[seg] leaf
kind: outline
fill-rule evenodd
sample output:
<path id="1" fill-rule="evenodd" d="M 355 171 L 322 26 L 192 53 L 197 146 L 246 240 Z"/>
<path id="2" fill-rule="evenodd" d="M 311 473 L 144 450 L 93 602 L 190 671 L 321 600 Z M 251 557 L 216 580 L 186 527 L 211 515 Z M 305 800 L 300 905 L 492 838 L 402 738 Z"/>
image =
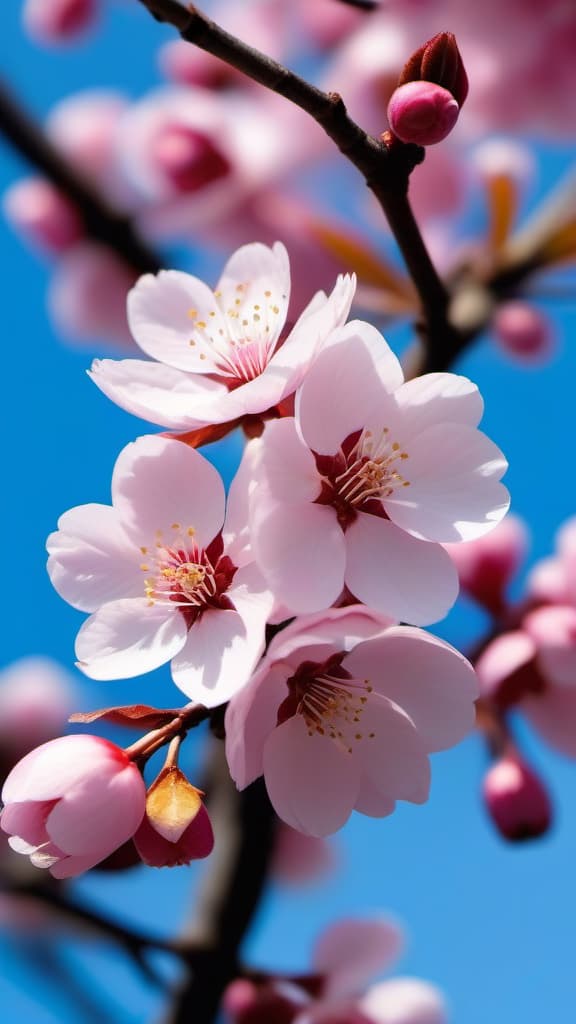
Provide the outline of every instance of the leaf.
<path id="1" fill-rule="evenodd" d="M 68 720 L 74 723 L 89 724 L 100 719 L 130 727 L 139 729 L 143 728 L 152 729 L 158 728 L 174 719 L 179 713 L 179 709 L 160 709 L 146 705 L 138 704 L 136 705 L 109 707 L 87 712 L 78 712 L 71 715 Z"/>

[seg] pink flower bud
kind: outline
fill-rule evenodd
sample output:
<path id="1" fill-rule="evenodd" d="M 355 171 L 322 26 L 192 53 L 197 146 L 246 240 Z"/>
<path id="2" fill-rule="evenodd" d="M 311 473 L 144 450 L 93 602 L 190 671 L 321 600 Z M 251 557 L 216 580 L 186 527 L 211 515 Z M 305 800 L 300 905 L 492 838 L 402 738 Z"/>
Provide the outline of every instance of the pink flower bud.
<path id="1" fill-rule="evenodd" d="M 142 776 L 125 751 L 104 739 L 89 735 L 73 735 L 51 740 L 27 754 L 11 771 L 2 790 L 3 809 L 0 818 L 0 827 L 11 836 L 9 843 L 13 850 L 29 856 L 33 866 L 48 869 L 55 878 L 67 878 L 81 874 L 105 858 L 135 834 L 145 810 L 146 792 Z"/>
<path id="2" fill-rule="evenodd" d="M 528 540 L 526 528 L 521 520 L 509 514 L 492 532 L 472 541 L 458 544 L 449 544 L 445 546 L 456 566 L 462 588 L 492 614 L 497 615 L 501 612 L 505 603 L 505 589 L 526 555 Z"/>
<path id="3" fill-rule="evenodd" d="M 150 866 L 160 867 L 182 865 L 209 855 L 213 849 L 214 841 L 210 820 L 201 798 L 201 792 L 189 783 L 184 774 L 174 764 L 164 768 L 149 789 L 146 801 L 146 814 L 134 838 L 135 845 L 142 860 Z"/>
<path id="4" fill-rule="evenodd" d="M 295 1018 L 310 1001 L 306 993 L 297 986 L 288 982 L 272 982 L 259 986 L 238 979 L 229 986 L 224 996 L 223 1006 L 228 1018 L 236 1024 L 292 1024 Z"/>
<path id="5" fill-rule="evenodd" d="M 403 142 L 425 146 L 437 144 L 447 137 L 456 123 L 459 112 L 459 105 L 449 91 L 433 83 L 424 81 L 411 81 L 398 87 L 393 93 L 388 106 L 388 118 L 391 131 Z"/>
<path id="6" fill-rule="evenodd" d="M 403 68 L 398 80 L 399 87 L 411 81 L 424 81 L 436 84 L 449 91 L 456 101 L 459 107 L 463 105 L 467 96 L 469 86 L 466 72 L 455 36 L 450 32 L 439 32 L 415 51 Z"/>
<path id="7" fill-rule="evenodd" d="M 65 42 L 87 29 L 94 20 L 98 5 L 96 0 L 27 0 L 23 12 L 23 18 L 25 27 L 35 41 L 42 44 L 49 44 Z"/>
<path id="8" fill-rule="evenodd" d="M 496 342 L 506 353 L 521 361 L 540 363 L 550 358 L 553 348 L 553 335 L 552 326 L 548 318 L 531 306 L 521 301 L 512 301 L 503 304 L 497 310 L 492 322 L 492 328 Z"/>
<path id="9" fill-rule="evenodd" d="M 230 85 L 238 78 L 241 73 L 213 55 L 199 49 L 180 39 L 170 41 L 162 47 L 159 54 L 160 68 L 165 77 L 176 84 L 198 86 L 211 89 L 219 89 Z"/>
<path id="10" fill-rule="evenodd" d="M 164 126 L 160 129 L 154 141 L 153 158 L 157 167 L 176 190 L 183 192 L 194 192 L 226 175 L 230 172 L 230 164 L 208 136 L 184 125 L 173 124 Z"/>
<path id="11" fill-rule="evenodd" d="M 540 836 L 546 833 L 551 826 L 552 808 L 548 793 L 543 783 L 530 767 L 517 756 L 507 755 L 495 763 L 485 776 L 483 787 L 483 793 L 486 809 L 497 829 L 504 838 L 513 841 L 520 841 Z"/>
<path id="12" fill-rule="evenodd" d="M 56 253 L 64 251 L 81 238 L 83 233 L 82 221 L 75 207 L 49 182 L 40 178 L 29 178 L 17 182 L 7 190 L 2 201 L 5 214 L 15 230 L 28 241 L 50 252 Z"/>

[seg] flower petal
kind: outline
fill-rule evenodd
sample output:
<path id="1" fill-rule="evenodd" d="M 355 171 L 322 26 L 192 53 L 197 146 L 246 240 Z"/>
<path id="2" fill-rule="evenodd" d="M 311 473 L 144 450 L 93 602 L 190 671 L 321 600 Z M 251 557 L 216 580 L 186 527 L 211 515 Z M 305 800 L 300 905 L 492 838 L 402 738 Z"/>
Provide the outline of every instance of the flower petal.
<path id="1" fill-rule="evenodd" d="M 290 271 L 288 254 L 284 245 L 278 241 L 272 248 L 257 242 L 240 247 L 228 260 L 217 286 L 220 306 L 225 316 L 233 315 L 233 319 L 249 319 L 248 331 L 250 339 L 265 338 L 269 346 L 273 347 L 285 323 L 290 295 Z"/>
<path id="2" fill-rule="evenodd" d="M 241 615 L 235 610 L 208 609 L 191 627 L 186 643 L 172 662 L 171 670 L 174 683 L 190 698 L 211 708 L 226 702 L 247 682 L 264 647 L 264 626 L 258 631 L 248 631 Z"/>
<path id="3" fill-rule="evenodd" d="M 180 651 L 187 639 L 187 629 L 184 617 L 175 606 L 158 603 L 151 605 L 146 598 L 110 602 L 89 618 L 81 628 L 77 636 L 75 649 L 79 668 L 90 678 L 103 680 L 133 677 L 154 670 L 168 661 Z"/>
<path id="4" fill-rule="evenodd" d="M 443 618 L 452 606 L 458 594 L 458 576 L 453 563 L 446 551 L 439 545 L 417 540 L 387 520 L 361 513 L 346 533 L 346 584 L 355 596 L 369 606 L 389 615 L 396 620 L 425 625 Z"/>
<path id="5" fill-rule="evenodd" d="M 388 980 L 372 986 L 360 1002 L 360 1010 L 375 1024 L 447 1024 L 448 1018 L 447 1008 L 441 992 L 434 986 L 418 978 L 403 977 Z"/>
<path id="6" fill-rule="evenodd" d="M 52 740 L 36 748 L 19 761 L 9 774 L 4 784 L 2 792 L 2 801 L 7 804 L 15 803 L 47 801 L 59 798 L 72 786 L 76 785 L 84 776 L 92 771 L 95 760 L 99 763 L 110 761 L 118 767 L 114 752 L 115 748 L 105 740 L 92 735 L 70 735 Z"/>
<path id="7" fill-rule="evenodd" d="M 475 721 L 475 700 L 478 695 L 478 683 L 472 666 L 459 652 L 441 640 L 413 627 L 391 627 L 383 636 L 360 643 L 346 656 L 343 665 L 355 678 L 368 678 L 377 692 L 393 701 L 408 713 L 415 725 L 427 751 L 441 750 L 456 744 L 473 729 Z"/>
<path id="8" fill-rule="evenodd" d="M 286 683 L 293 670 L 292 666 L 281 663 L 271 664 L 267 662 L 257 669 L 249 683 L 231 699 L 226 712 L 225 722 L 226 740 L 226 756 L 232 778 L 241 791 L 263 774 L 263 751 L 266 740 L 276 726 L 279 706 L 288 695 Z"/>
<path id="9" fill-rule="evenodd" d="M 345 559 L 344 537 L 333 510 L 325 506 L 307 503 L 289 505 L 275 504 L 267 507 L 254 519 L 252 540 L 255 556 L 272 592 L 289 609 L 298 613 L 310 612 L 329 607 L 338 597 L 343 587 Z"/>
<path id="10" fill-rule="evenodd" d="M 316 733 L 309 735 L 304 719 L 299 715 L 295 715 L 272 731 L 264 748 L 264 772 L 268 794 L 279 817 L 289 825 L 302 832 L 319 838 L 333 833 L 345 824 L 353 808 L 359 785 L 359 772 L 357 763 L 331 740 Z"/>
<path id="11" fill-rule="evenodd" d="M 125 447 L 117 459 L 112 478 L 113 503 L 118 512 L 125 530 L 140 545 L 153 547 L 157 541 L 168 547 L 178 539 L 192 540 L 199 548 L 205 548 L 221 529 L 224 520 L 225 500 L 224 486 L 218 471 L 198 452 L 178 440 L 149 435 L 142 437 Z"/>
<path id="12" fill-rule="evenodd" d="M 118 765 L 112 765 L 108 778 L 102 770 L 97 776 L 87 777 L 80 786 L 71 787 L 57 803 L 47 818 L 46 827 L 51 840 L 69 855 L 90 856 L 99 852 L 101 857 L 107 856 L 134 835 L 144 815 L 146 799 L 146 785 L 136 765 L 130 764 L 118 772 Z"/>
<path id="13" fill-rule="evenodd" d="M 324 931 L 316 943 L 312 955 L 312 963 L 314 972 L 327 976 L 327 987 L 322 994 L 330 997 L 352 995 L 361 991 L 372 977 L 391 967 L 401 954 L 404 946 L 404 936 L 398 925 L 388 917 L 374 918 L 352 918 L 339 920 Z"/>
<path id="14" fill-rule="evenodd" d="M 465 424 L 435 424 L 413 438 L 405 447 L 409 457 L 403 467 L 404 475 L 410 484 L 408 489 L 398 488 L 383 503 L 392 521 L 418 538 L 443 542 L 472 540 L 491 530 L 504 516 L 510 504 L 508 492 L 499 480 L 507 468 L 507 462 L 498 448 L 484 434 Z"/>
<path id="15" fill-rule="evenodd" d="M 127 412 L 171 430 L 191 430 L 206 423 L 200 411 L 203 405 L 230 394 L 226 386 L 207 377 L 185 372 L 160 363 L 131 359 L 122 360 L 96 359 L 93 363 L 88 375 L 103 393 Z"/>
<path id="16" fill-rule="evenodd" d="M 107 505 L 91 504 L 72 508 L 58 519 L 58 531 L 51 534 L 46 542 L 49 555 L 47 568 L 52 583 L 58 593 L 70 604 L 81 611 L 92 612 L 108 601 L 139 596 L 144 593 L 139 551 L 122 528 L 117 510 Z"/>
<path id="17" fill-rule="evenodd" d="M 359 762 L 377 790 L 394 800 L 401 799 L 416 803 L 424 803 L 428 797 L 430 781 L 430 767 L 426 749 L 414 723 L 401 707 L 377 693 L 372 693 L 369 698 L 360 717 L 357 734 L 353 744 L 353 757 Z"/>
<path id="18" fill-rule="evenodd" d="M 150 274 L 142 276 L 128 295 L 127 308 L 129 326 L 137 343 L 145 353 L 174 368 L 196 373 L 212 373 L 215 369 L 211 337 L 228 337 L 226 320 L 219 308 L 213 292 L 203 281 L 182 271 L 161 271 L 156 277 Z"/>
<path id="19" fill-rule="evenodd" d="M 409 438 L 423 432 L 436 424 L 448 422 L 466 424 L 475 429 L 482 418 L 484 403 L 477 386 L 466 377 L 450 373 L 430 373 L 409 380 L 400 386 L 394 396 L 399 411 L 402 415 L 403 433 L 403 445 L 407 444 Z"/>
<path id="20" fill-rule="evenodd" d="M 563 686 L 550 686 L 542 696 L 527 697 L 522 701 L 521 709 L 531 723 L 533 727 L 550 747 L 569 757 L 576 757 L 576 688 L 570 688 Z"/>
<path id="21" fill-rule="evenodd" d="M 403 377 L 399 362 L 379 332 L 370 325 L 359 321 L 353 321 L 334 331 L 310 368 L 296 396 L 296 419 L 303 438 L 311 449 L 320 454 L 334 454 L 346 437 L 363 427 L 373 419 L 382 420 L 388 409 L 394 410 L 391 392 L 402 383 Z"/>
<path id="22" fill-rule="evenodd" d="M 264 481 L 273 499 L 285 503 L 312 502 L 321 492 L 321 482 L 313 455 L 298 433 L 295 421 L 291 416 L 268 422 L 260 441 L 260 446 L 255 467 L 255 477 Z"/>

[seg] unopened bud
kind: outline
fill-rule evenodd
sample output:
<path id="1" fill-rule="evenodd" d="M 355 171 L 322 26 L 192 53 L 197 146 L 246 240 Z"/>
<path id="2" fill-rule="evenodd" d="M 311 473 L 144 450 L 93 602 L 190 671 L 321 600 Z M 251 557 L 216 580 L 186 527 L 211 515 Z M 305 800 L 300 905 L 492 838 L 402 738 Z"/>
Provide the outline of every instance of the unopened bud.
<path id="1" fill-rule="evenodd" d="M 399 87 L 409 82 L 422 80 L 439 85 L 451 93 L 460 108 L 463 104 L 468 94 L 469 83 L 460 52 L 454 34 L 450 32 L 440 32 L 415 51 L 403 68 L 398 81 Z"/>
<path id="2" fill-rule="evenodd" d="M 146 801 L 146 814 L 134 838 L 135 845 L 144 863 L 158 867 L 188 864 L 192 860 L 206 857 L 211 853 L 214 843 L 212 828 L 208 814 L 202 802 L 202 792 L 191 785 L 176 765 L 165 766 L 148 791 Z"/>
<path id="3" fill-rule="evenodd" d="M 36 41 L 43 44 L 52 44 L 66 41 L 74 37 L 88 28 L 94 19 L 97 7 L 97 0 L 27 0 L 23 13 L 24 24 L 27 30 Z"/>
<path id="4" fill-rule="evenodd" d="M 521 301 L 513 301 L 502 304 L 497 310 L 492 321 L 494 337 L 500 348 L 520 361 L 541 363 L 550 357 L 553 347 L 553 335 L 551 323 L 548 318 L 533 307 Z"/>
<path id="5" fill-rule="evenodd" d="M 388 106 L 388 119 L 391 131 L 403 142 L 426 146 L 439 143 L 451 132 L 457 120 L 459 112 L 458 104 L 450 92 L 439 85 L 425 81 L 412 81 L 398 87 L 393 93 Z"/>
<path id="6" fill-rule="evenodd" d="M 523 629 L 500 634 L 488 645 L 476 662 L 475 667 L 482 695 L 502 710 L 512 707 L 528 696 L 542 693 L 545 688 L 545 683 L 539 671 L 536 659 L 536 643 Z"/>
<path id="7" fill-rule="evenodd" d="M 508 755 L 495 763 L 484 778 L 483 793 L 486 808 L 493 822 L 503 838 L 512 841 L 522 841 L 544 835 L 550 828 L 552 816 L 552 808 L 548 793 L 543 783 L 531 768 L 516 755 Z"/>
<path id="8" fill-rule="evenodd" d="M 192 192 L 197 191 L 229 173 L 231 165 L 208 136 L 184 125 L 167 125 L 159 131 L 154 141 L 154 157 L 156 165 L 174 188 L 182 192 Z"/>
<path id="9" fill-rule="evenodd" d="M 83 232 L 81 219 L 76 209 L 59 190 L 49 182 L 40 178 L 28 178 L 15 183 L 4 195 L 3 204 L 5 215 L 16 231 L 28 241 L 51 253 L 58 253 L 67 249 L 82 237 Z"/>

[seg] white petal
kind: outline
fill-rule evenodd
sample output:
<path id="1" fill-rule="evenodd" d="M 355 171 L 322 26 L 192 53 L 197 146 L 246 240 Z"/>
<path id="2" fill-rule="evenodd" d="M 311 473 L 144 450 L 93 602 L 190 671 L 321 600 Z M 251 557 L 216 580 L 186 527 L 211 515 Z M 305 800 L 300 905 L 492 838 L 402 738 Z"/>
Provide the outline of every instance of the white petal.
<path id="1" fill-rule="evenodd" d="M 465 377 L 450 373 L 430 373 L 405 382 L 396 392 L 394 397 L 402 417 L 403 427 L 403 444 L 407 443 L 408 438 L 422 432 L 439 423 L 462 423 L 476 428 L 482 416 L 484 403 L 477 386 Z"/>
<path id="2" fill-rule="evenodd" d="M 111 602 L 90 617 L 80 630 L 76 640 L 76 655 L 79 660 L 78 667 L 90 678 L 103 680 L 133 677 L 154 670 L 168 661 L 181 650 L 186 640 L 187 632 L 185 620 L 176 607 L 157 603 L 151 606 L 144 598 Z"/>

